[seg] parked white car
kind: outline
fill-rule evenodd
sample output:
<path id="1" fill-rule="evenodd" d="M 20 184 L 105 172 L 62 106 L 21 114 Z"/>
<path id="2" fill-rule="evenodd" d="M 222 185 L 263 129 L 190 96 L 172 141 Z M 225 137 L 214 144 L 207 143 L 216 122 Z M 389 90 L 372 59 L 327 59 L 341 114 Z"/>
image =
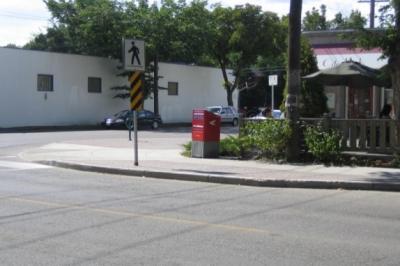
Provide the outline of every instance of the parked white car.
<path id="1" fill-rule="evenodd" d="M 209 106 L 211 107 L 206 107 L 207 110 L 211 112 L 220 116 L 221 118 L 221 123 L 229 123 L 233 125 L 233 126 L 237 126 L 239 121 L 239 114 L 235 108 L 231 106 Z"/>
<path id="2" fill-rule="evenodd" d="M 273 110 L 272 114 L 270 114 L 269 113 L 268 118 L 278 119 L 284 119 L 284 113 L 283 113 L 278 109 L 274 110 Z M 265 115 L 265 114 L 263 111 L 254 116 L 250 117 L 253 120 L 266 120 L 267 118 Z"/>

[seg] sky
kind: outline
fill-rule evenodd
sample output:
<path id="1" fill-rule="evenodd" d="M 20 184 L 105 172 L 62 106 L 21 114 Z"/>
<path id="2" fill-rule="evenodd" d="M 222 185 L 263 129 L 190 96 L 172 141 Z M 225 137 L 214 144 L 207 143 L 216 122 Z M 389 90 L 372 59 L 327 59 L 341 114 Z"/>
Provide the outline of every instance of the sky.
<path id="1" fill-rule="evenodd" d="M 0 47 L 9 44 L 14 44 L 21 46 L 27 43 L 37 34 L 46 32 L 46 28 L 50 26 L 50 15 L 45 5 L 42 0 L 0 0 Z M 369 3 L 361 3 L 357 0 L 327 0 L 323 1 L 313 0 L 303 0 L 303 14 L 314 7 L 318 8 L 322 4 L 327 5 L 327 18 L 331 20 L 336 13 L 341 12 L 346 16 L 354 9 L 360 10 L 364 17 L 369 17 Z M 281 15 L 286 15 L 289 11 L 289 0 L 209 0 L 209 4 L 220 3 L 224 6 L 230 6 L 241 5 L 248 3 L 261 6 L 264 11 L 271 11 Z M 376 11 L 381 4 L 376 3 Z"/>

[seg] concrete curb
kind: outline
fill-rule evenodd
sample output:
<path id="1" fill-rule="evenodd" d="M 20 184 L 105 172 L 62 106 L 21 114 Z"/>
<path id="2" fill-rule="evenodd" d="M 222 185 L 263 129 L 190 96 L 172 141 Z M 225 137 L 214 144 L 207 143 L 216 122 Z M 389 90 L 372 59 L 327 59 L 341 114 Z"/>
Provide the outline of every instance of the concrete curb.
<path id="1" fill-rule="evenodd" d="M 310 180 L 296 180 L 274 179 L 259 179 L 251 177 L 240 177 L 221 175 L 214 175 L 194 173 L 187 173 L 168 171 L 160 171 L 140 169 L 127 169 L 113 168 L 83 164 L 58 161 L 50 160 L 52 161 L 35 161 L 35 163 L 56 167 L 76 170 L 90 172 L 96 172 L 100 173 L 141 177 L 163 179 L 186 181 L 205 182 L 212 183 L 238 185 L 266 187 L 293 188 L 318 189 L 334 189 L 357 190 L 386 191 L 400 191 L 400 183 L 375 182 L 357 181 L 332 181 Z"/>

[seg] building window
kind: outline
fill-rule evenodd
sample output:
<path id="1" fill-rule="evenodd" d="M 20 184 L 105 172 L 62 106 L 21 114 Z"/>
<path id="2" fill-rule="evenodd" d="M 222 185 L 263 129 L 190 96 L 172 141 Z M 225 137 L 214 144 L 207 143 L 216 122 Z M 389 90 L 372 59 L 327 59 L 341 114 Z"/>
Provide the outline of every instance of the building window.
<path id="1" fill-rule="evenodd" d="M 53 91 L 53 75 L 42 74 L 38 74 L 37 79 L 37 90 L 40 91 Z"/>
<path id="2" fill-rule="evenodd" d="M 389 104 L 389 105 L 393 103 L 393 89 L 384 89 L 384 104 Z"/>
<path id="3" fill-rule="evenodd" d="M 93 77 L 89 77 L 88 80 L 88 92 L 91 93 L 101 93 L 101 78 Z"/>
<path id="4" fill-rule="evenodd" d="M 178 95 L 178 83 L 176 82 L 168 82 L 168 95 Z"/>

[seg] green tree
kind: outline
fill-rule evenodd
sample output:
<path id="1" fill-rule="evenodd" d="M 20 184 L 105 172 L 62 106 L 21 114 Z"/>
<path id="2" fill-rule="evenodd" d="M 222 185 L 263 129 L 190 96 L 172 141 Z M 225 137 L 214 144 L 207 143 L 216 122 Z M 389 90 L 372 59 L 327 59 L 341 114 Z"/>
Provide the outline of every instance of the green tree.
<path id="1" fill-rule="evenodd" d="M 233 106 L 233 92 L 246 77 L 243 73 L 244 69 L 252 65 L 256 64 L 258 57 L 263 54 L 270 53 L 272 54 L 278 50 L 280 45 L 277 33 L 281 27 L 279 19 L 274 13 L 262 12 L 261 7 L 247 4 L 244 6 L 237 6 L 233 9 L 216 6 L 212 13 L 213 28 L 212 35 L 212 40 L 210 48 L 221 70 L 224 81 L 224 87 L 227 93 L 227 104 Z M 233 71 L 234 80 L 230 80 L 228 73 L 230 67 Z"/>
<path id="2" fill-rule="evenodd" d="M 24 47 L 34 49 L 92 55 L 121 59 L 121 39 L 125 37 L 143 39 L 146 43 L 146 50 L 147 70 L 145 88 L 154 95 L 155 109 L 157 111 L 158 93 L 158 60 L 191 64 L 202 64 L 220 67 L 224 80 L 224 87 L 227 92 L 227 101 L 229 105 L 233 105 L 232 94 L 243 79 L 242 70 L 256 63 L 260 56 L 268 56 L 272 54 L 280 54 L 283 40 L 282 26 L 276 14 L 264 12 L 257 6 L 248 5 L 231 8 L 224 8 L 217 6 L 212 10 L 207 9 L 207 0 L 195 0 L 187 4 L 185 0 L 164 0 L 159 6 L 155 4 L 149 5 L 147 0 L 128 1 L 112 0 L 44 0 L 52 16 L 53 23 L 46 34 L 40 34 Z M 228 69 L 233 69 L 234 80 L 229 80 Z M 121 86 L 114 88 L 124 91 L 127 87 Z M 119 96 L 126 97 L 124 92 Z M 125 76 L 130 73 L 120 73 Z"/>
<path id="3" fill-rule="evenodd" d="M 324 113 L 328 111 L 327 106 L 327 99 L 325 95 L 323 85 L 317 82 L 306 80 L 308 81 L 303 80 L 301 85 L 300 96 L 300 105 L 299 112 L 302 117 L 320 117 Z M 301 40 L 301 54 L 300 58 L 301 72 L 301 77 L 311 73 L 318 71 L 317 61 L 312 49 L 308 41 L 304 37 Z"/>
<path id="4" fill-rule="evenodd" d="M 334 19 L 329 22 L 331 30 L 332 29 L 362 29 L 365 25 L 367 21 L 367 19 L 366 18 L 362 16 L 361 12 L 357 10 L 352 10 L 350 15 L 348 16 L 350 17 L 343 17 L 342 13 L 340 13 L 340 12 L 336 14 Z"/>
<path id="5" fill-rule="evenodd" d="M 311 11 L 307 11 L 304 18 L 303 19 L 303 30 L 306 31 L 314 31 L 327 30 L 329 27 L 326 18 L 326 7 L 325 5 L 321 5 L 319 10 L 314 7 L 313 7 Z"/>
<path id="6" fill-rule="evenodd" d="M 20 47 L 13 43 L 10 43 L 8 44 L 2 47 L 7 48 L 19 49 Z"/>
<path id="7" fill-rule="evenodd" d="M 307 11 L 302 21 L 303 24 L 302 27 L 304 31 L 317 31 L 328 30 L 351 29 L 359 29 L 363 28 L 367 21 L 367 19 L 363 17 L 360 11 L 356 10 L 352 10 L 348 17 L 343 16 L 341 12 L 337 13 L 332 20 L 326 20 L 326 6 L 322 4 L 319 10 L 313 7 L 311 11 Z"/>
<path id="8" fill-rule="evenodd" d="M 187 5 L 185 1 L 177 1 L 167 0 L 162 2 L 160 7 L 154 4 L 149 6 L 146 1 L 140 1 L 138 5 L 129 2 L 127 9 L 128 17 L 132 18 L 131 24 L 135 26 L 128 29 L 127 35 L 140 37 L 146 41 L 146 51 L 147 65 L 152 69 L 153 73 L 148 75 L 148 80 L 153 81 L 148 88 L 153 93 L 154 99 L 154 111 L 158 114 L 158 91 L 159 87 L 158 82 L 159 77 L 158 72 L 158 63 L 160 60 L 169 62 L 192 63 L 199 64 L 210 63 L 209 57 L 204 57 L 209 39 L 208 35 L 210 31 L 209 27 L 210 13 L 207 9 L 207 1 L 198 0 L 194 1 Z"/>
<path id="9" fill-rule="evenodd" d="M 358 35 L 354 35 L 358 45 L 366 49 L 380 47 L 383 52 L 383 57 L 388 58 L 388 67 L 390 74 L 393 92 L 393 103 L 394 119 L 399 120 L 400 118 L 400 0 L 392 0 L 389 5 L 387 5 L 381 9 L 380 19 L 381 23 L 380 27 L 376 30 L 365 29 L 358 31 Z"/>
<path id="10" fill-rule="evenodd" d="M 121 39 L 127 26 L 123 23 L 125 19 L 123 4 L 116 0 L 77 0 L 73 1 L 61 0 L 44 0 L 45 3 L 52 16 L 53 25 L 48 30 L 46 34 L 39 34 L 30 42 L 25 47 L 31 49 L 45 50 L 52 51 L 91 55 L 116 58 L 120 58 L 121 54 Z"/>

